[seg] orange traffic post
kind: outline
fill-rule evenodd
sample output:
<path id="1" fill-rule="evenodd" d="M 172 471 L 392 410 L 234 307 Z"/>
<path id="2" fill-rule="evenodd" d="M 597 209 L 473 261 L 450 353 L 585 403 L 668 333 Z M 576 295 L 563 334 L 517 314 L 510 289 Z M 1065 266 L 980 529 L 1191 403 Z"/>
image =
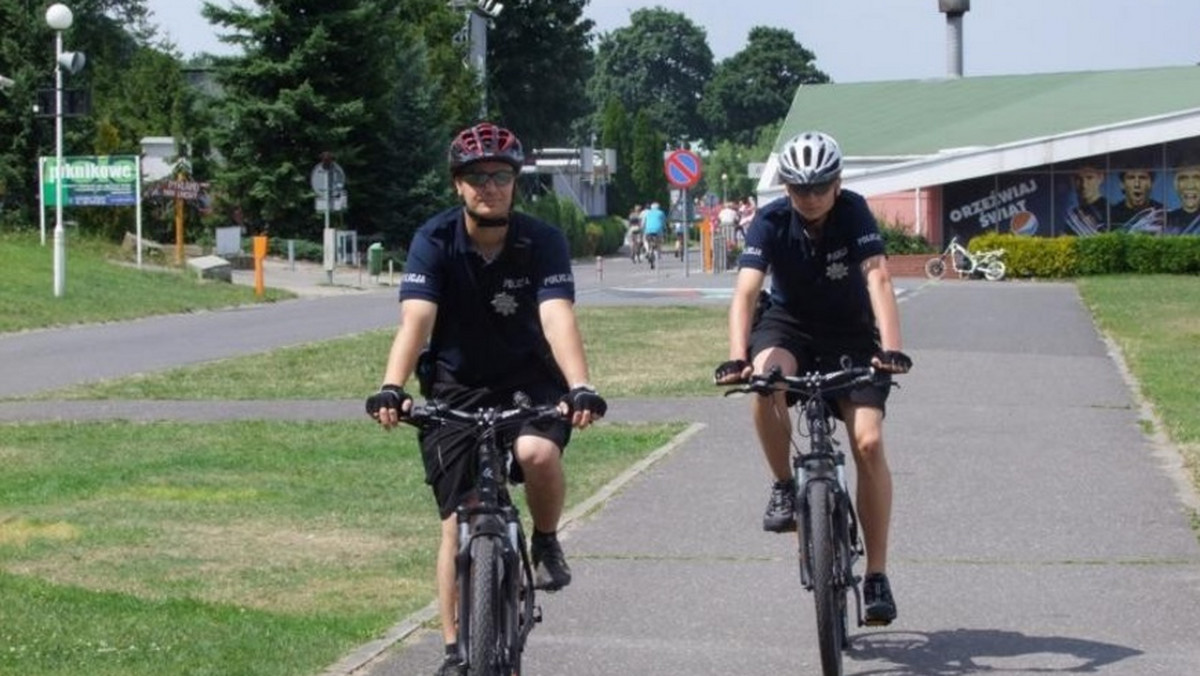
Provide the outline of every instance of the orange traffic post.
<path id="1" fill-rule="evenodd" d="M 255 236 L 253 239 L 253 252 L 254 268 L 255 290 L 256 296 L 260 297 L 264 295 L 265 290 L 264 281 L 264 260 L 267 254 L 267 244 L 268 238 L 265 236 Z"/>
<path id="2" fill-rule="evenodd" d="M 704 272 L 710 273 L 714 271 L 714 265 L 713 228 L 710 219 L 706 219 L 700 222 L 702 253 L 702 267 Z"/>

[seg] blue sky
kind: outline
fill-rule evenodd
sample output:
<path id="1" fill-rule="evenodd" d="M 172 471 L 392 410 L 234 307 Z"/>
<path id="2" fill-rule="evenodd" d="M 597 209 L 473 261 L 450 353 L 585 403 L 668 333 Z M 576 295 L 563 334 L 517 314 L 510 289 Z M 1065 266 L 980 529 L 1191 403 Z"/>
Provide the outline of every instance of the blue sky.
<path id="1" fill-rule="evenodd" d="M 1200 0 L 975 0 L 964 20 L 964 72 L 967 76 L 1194 65 L 1200 62 Z M 741 50 L 751 26 L 766 25 L 791 30 L 801 44 L 816 54 L 816 65 L 838 82 L 936 78 L 946 74 L 946 21 L 933 0 L 660 0 L 653 2 L 591 0 L 586 13 L 603 32 L 628 25 L 630 11 L 658 5 L 684 14 L 705 30 L 717 60 Z M 185 55 L 200 51 L 228 52 L 199 13 L 203 0 L 147 0 L 156 23 L 167 32 Z"/>

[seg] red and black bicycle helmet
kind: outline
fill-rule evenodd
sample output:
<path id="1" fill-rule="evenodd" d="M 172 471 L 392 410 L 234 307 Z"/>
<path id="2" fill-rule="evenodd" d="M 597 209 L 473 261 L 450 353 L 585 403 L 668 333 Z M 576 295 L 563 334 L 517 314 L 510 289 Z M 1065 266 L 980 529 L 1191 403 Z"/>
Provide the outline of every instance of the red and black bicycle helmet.
<path id="1" fill-rule="evenodd" d="M 457 175 L 466 167 L 483 161 L 497 161 L 509 164 L 519 173 L 524 163 L 524 152 L 520 141 L 511 131 L 488 122 L 483 122 L 463 130 L 451 142 L 449 150 L 449 162 L 451 174 Z"/>

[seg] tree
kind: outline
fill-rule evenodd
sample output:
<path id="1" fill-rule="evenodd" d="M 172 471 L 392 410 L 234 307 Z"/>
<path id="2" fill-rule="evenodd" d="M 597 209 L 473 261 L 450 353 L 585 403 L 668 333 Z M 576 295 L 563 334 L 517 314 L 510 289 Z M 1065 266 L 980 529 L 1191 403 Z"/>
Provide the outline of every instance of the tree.
<path id="1" fill-rule="evenodd" d="M 653 128 L 660 130 L 672 141 L 705 136 L 704 123 L 698 111 L 700 96 L 713 73 L 713 58 L 704 31 L 682 14 L 657 7 L 632 12 L 630 25 L 601 36 L 597 53 L 595 71 L 589 85 L 589 93 L 596 110 L 600 110 L 610 96 L 614 96 L 630 111 L 644 112 Z"/>
<path id="2" fill-rule="evenodd" d="M 430 83 L 426 44 L 415 26 L 402 27 L 398 34 L 398 57 L 391 95 L 384 99 L 385 115 L 391 119 L 389 125 L 375 130 L 383 163 L 372 172 L 372 179 L 387 193 L 383 201 L 389 206 L 380 215 L 379 230 L 390 247 L 407 246 L 417 228 L 432 215 L 451 203 L 446 147 L 450 133 L 439 104 L 440 89 Z"/>
<path id="3" fill-rule="evenodd" d="M 658 201 L 665 207 L 669 204 L 666 180 L 663 171 L 663 151 L 666 146 L 666 136 L 655 129 L 647 111 L 639 111 L 635 117 L 633 128 L 633 136 L 632 161 L 630 169 L 637 192 L 637 201 L 643 203 Z"/>
<path id="4" fill-rule="evenodd" d="M 492 115 L 515 132 L 527 149 L 564 145 L 570 141 L 573 121 L 591 112 L 586 96 L 586 85 L 593 62 L 588 39 L 594 23 L 582 15 L 588 0 L 508 0 L 488 35 L 487 86 Z"/>
<path id="5" fill-rule="evenodd" d="M 824 83 L 829 81 L 829 77 L 813 65 L 815 55 L 797 42 L 790 31 L 759 26 L 751 29 L 747 47 L 719 64 L 713 77 L 706 87 L 700 111 L 714 138 L 729 140 L 741 144 L 753 143 L 758 129 L 765 124 L 783 119 L 789 110 L 797 88 L 802 84 Z"/>
<path id="6" fill-rule="evenodd" d="M 617 98 L 613 97 L 608 100 L 603 112 L 600 141 L 602 147 L 615 149 L 617 156 L 617 169 L 607 191 L 608 213 L 625 214 L 638 202 L 638 193 L 633 174 L 633 141 L 632 128 L 626 111 Z"/>
<path id="7" fill-rule="evenodd" d="M 738 201 L 754 193 L 756 181 L 749 176 L 748 165 L 752 162 L 761 162 L 766 159 L 752 154 L 751 148 L 722 140 L 710 153 L 705 162 L 705 178 L 709 190 L 716 192 L 729 201 Z M 721 176 L 727 177 L 722 181 Z"/>
<path id="8" fill-rule="evenodd" d="M 216 104 L 218 116 L 225 123 L 214 132 L 216 146 L 226 160 L 217 175 L 224 200 L 240 207 L 252 224 L 275 235 L 320 241 L 324 221 L 314 212 L 309 175 L 323 152 L 329 152 L 346 172 L 350 206 L 346 221 L 372 232 L 382 229 L 380 215 L 389 211 L 388 190 L 372 179 L 372 170 L 386 160 L 386 152 L 372 142 L 376 133 L 390 122 L 391 80 L 398 58 L 395 36 L 397 13 L 375 0 L 257 0 L 258 11 L 237 4 L 227 9 L 206 2 L 203 13 L 212 22 L 235 31 L 225 39 L 241 45 L 244 54 L 213 59 L 223 96 Z"/>
<path id="9" fill-rule="evenodd" d="M 436 84 L 440 93 L 437 99 L 442 118 L 449 129 L 462 129 L 477 120 L 480 104 L 480 96 L 475 73 L 466 65 L 467 45 L 455 43 L 454 35 L 464 27 L 462 14 L 449 8 L 446 0 L 398 0 L 400 11 L 406 25 L 416 28 L 424 41 L 430 79 Z"/>

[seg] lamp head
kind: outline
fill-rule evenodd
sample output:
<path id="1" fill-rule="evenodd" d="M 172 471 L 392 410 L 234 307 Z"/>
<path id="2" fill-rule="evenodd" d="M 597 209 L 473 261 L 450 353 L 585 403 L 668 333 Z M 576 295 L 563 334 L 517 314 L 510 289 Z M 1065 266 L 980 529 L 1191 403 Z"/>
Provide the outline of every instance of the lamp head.
<path id="1" fill-rule="evenodd" d="M 0 75 L 0 90 L 6 89 L 14 85 L 16 83 L 11 79 Z"/>
<path id="2" fill-rule="evenodd" d="M 73 15 L 70 9 L 66 5 L 59 3 L 55 3 L 48 8 L 45 16 L 47 24 L 53 29 L 57 31 L 63 31 L 69 28 L 73 22 Z"/>
<path id="3" fill-rule="evenodd" d="M 62 52 L 57 61 L 60 68 L 72 75 L 77 74 L 84 67 L 86 60 L 85 55 L 80 52 Z"/>

